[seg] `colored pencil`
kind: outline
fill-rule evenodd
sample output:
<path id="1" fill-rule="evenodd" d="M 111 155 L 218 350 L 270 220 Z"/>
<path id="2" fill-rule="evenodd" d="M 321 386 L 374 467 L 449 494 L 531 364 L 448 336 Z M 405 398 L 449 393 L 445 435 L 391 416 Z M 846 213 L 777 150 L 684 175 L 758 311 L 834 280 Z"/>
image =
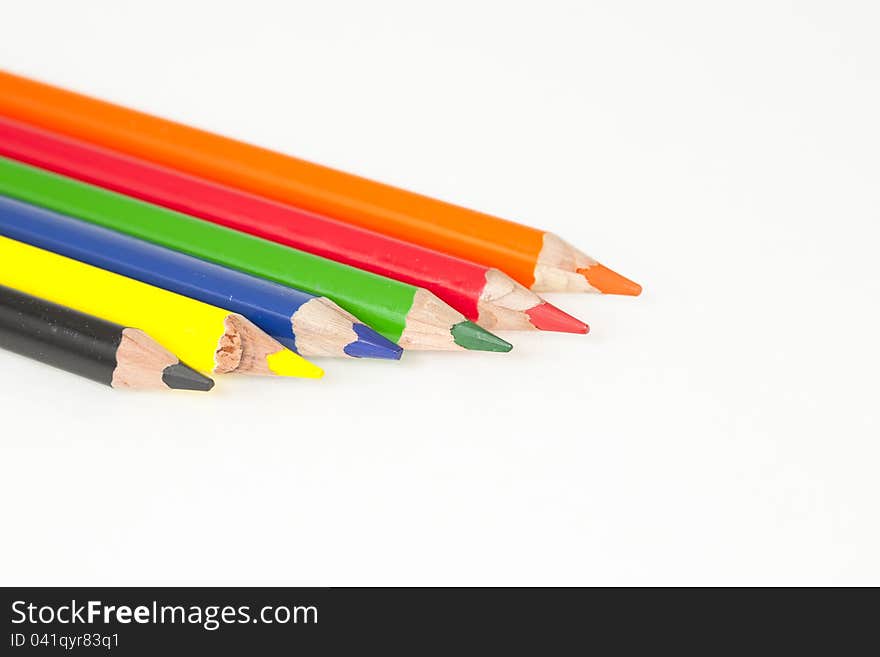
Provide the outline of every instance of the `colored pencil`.
<path id="1" fill-rule="evenodd" d="M 510 351 L 510 344 L 476 325 L 428 291 L 176 212 L 8 159 L 0 156 L 0 194 L 71 216 L 200 258 L 330 299 L 405 349 L 473 349 L 491 351 Z"/>
<path id="2" fill-rule="evenodd" d="M 118 389 L 175 389 L 205 391 L 212 390 L 213 380 L 191 368 L 141 330 L 111 322 L 64 307 L 4 286 L 0 286 L 0 347 L 26 357 Z"/>
<path id="3" fill-rule="evenodd" d="M 500 269 L 534 291 L 577 291 L 637 295 L 641 286 L 607 268 L 552 233 L 465 208 L 235 140 L 0 71 L 0 113 L 27 122 L 318 213 L 417 244 Z"/>
<path id="4" fill-rule="evenodd" d="M 260 374 L 317 378 L 324 374 L 320 369 L 287 349 L 263 332 L 243 316 L 13 240 L 0 236 L 0 284 L 119 324 L 137 326 L 196 369 L 218 373 Z"/>
<path id="5" fill-rule="evenodd" d="M 358 321 L 331 301 L 192 257 L 151 243 L 0 195 L 0 234 L 67 257 L 244 315 L 269 335 L 290 349 L 304 356 L 359 356 L 399 359 L 402 349 Z"/>
<path id="6" fill-rule="evenodd" d="M 548 303 L 501 271 L 313 213 L 308 212 L 89 143 L 0 116 L 0 154 L 89 183 L 369 271 L 427 289 L 485 328 L 515 330 L 537 329 L 586 334 L 588 326 Z"/>

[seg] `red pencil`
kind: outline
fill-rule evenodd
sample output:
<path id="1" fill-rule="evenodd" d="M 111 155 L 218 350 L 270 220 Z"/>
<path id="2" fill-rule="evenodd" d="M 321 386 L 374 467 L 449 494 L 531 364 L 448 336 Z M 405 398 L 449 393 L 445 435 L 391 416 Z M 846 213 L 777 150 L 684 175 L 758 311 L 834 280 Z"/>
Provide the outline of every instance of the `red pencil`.
<path id="1" fill-rule="evenodd" d="M 587 325 L 548 303 L 501 271 L 289 206 L 94 145 L 5 118 L 0 117 L 0 154 L 74 178 L 235 229 L 430 290 L 470 319 L 489 329 L 536 329 L 575 333 L 588 333 Z"/>

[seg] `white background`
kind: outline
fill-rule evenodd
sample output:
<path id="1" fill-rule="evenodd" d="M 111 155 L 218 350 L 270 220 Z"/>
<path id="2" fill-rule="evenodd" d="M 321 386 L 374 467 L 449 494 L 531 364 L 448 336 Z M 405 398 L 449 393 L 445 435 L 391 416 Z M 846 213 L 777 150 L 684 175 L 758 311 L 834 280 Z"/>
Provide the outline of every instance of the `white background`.
<path id="1" fill-rule="evenodd" d="M 880 214 L 880 13 L 876 2 L 234 2 L 30 2 L 6 3 L 0 16 L 0 67 L 552 230 L 646 287 L 640 299 L 559 295 L 550 299 L 593 325 L 590 336 L 505 333 L 517 346 L 509 355 L 407 353 L 402 362 L 326 361 L 324 381 L 223 379 L 213 394 L 121 394 L 1 352 L 0 583 L 121 585 L 880 584 L 878 372 L 878 218 Z"/>

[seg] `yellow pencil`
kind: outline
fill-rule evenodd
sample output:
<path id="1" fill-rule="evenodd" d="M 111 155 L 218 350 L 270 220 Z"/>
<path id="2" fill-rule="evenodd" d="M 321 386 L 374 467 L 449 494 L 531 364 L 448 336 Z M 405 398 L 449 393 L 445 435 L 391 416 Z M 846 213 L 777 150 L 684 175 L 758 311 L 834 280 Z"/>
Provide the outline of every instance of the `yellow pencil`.
<path id="1" fill-rule="evenodd" d="M 4 237 L 0 237 L 0 284 L 112 321 L 143 330 L 196 369 L 218 373 L 257 374 L 317 378 L 324 374 L 321 369 L 284 347 L 243 316 Z"/>

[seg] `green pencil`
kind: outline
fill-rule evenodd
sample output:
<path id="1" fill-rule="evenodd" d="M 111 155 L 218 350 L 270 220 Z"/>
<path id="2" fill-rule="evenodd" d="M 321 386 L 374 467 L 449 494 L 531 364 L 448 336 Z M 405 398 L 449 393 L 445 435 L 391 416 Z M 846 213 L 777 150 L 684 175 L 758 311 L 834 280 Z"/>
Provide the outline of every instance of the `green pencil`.
<path id="1" fill-rule="evenodd" d="M 512 348 L 510 344 L 468 320 L 459 312 L 426 290 L 333 261 L 68 178 L 0 156 L 0 194 L 62 213 L 206 260 L 330 299 L 405 349 L 428 350 L 456 350 L 461 349 L 506 352 Z"/>

